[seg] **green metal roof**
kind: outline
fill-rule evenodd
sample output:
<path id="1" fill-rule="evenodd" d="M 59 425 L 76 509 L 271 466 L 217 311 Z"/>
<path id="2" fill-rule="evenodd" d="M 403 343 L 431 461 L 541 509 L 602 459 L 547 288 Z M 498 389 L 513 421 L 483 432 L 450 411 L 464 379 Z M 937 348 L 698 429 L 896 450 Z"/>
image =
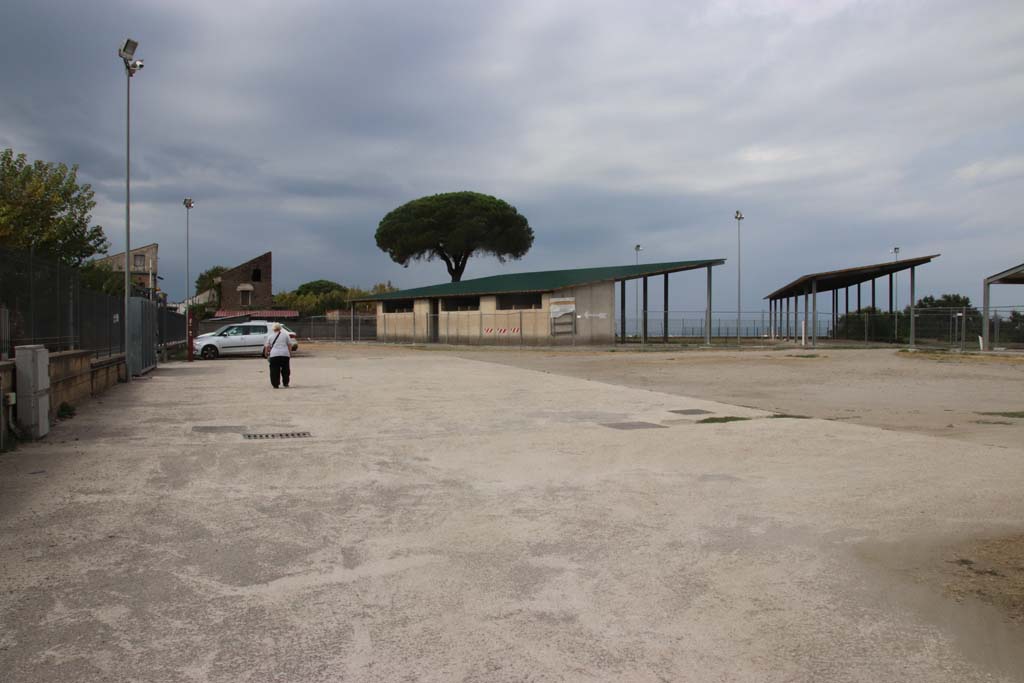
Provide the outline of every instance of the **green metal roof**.
<path id="1" fill-rule="evenodd" d="M 714 266 L 722 265 L 726 259 L 701 260 L 546 271 L 498 275 L 405 290 L 355 299 L 354 301 L 376 301 L 442 297 L 541 292 L 545 292 L 603 282 L 625 280 Z"/>

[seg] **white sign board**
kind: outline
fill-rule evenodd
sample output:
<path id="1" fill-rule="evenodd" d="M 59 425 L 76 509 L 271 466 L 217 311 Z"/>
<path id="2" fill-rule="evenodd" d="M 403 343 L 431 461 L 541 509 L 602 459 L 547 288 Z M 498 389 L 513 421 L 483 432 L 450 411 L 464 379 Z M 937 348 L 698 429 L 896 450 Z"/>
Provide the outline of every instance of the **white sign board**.
<path id="1" fill-rule="evenodd" d="M 576 313 L 575 297 L 570 297 L 558 298 L 552 297 L 549 304 L 550 318 L 556 318 L 563 315 Z"/>

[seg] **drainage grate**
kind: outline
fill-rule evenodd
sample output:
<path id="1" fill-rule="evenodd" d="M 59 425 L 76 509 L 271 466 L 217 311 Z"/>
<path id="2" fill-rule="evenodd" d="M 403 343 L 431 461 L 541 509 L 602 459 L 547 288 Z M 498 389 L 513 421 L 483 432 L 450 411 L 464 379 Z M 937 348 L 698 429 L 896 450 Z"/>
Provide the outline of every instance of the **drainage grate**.
<path id="1" fill-rule="evenodd" d="M 672 410 L 668 411 L 676 414 L 687 415 L 692 415 L 709 414 L 713 411 L 709 411 L 700 409 L 681 409 L 677 410 Z"/>
<path id="2" fill-rule="evenodd" d="M 605 423 L 603 426 L 609 427 L 614 429 L 627 430 L 645 429 L 666 428 L 662 425 L 648 422 L 637 421 L 633 422 Z"/>
<path id="3" fill-rule="evenodd" d="M 283 432 L 281 433 L 249 433 L 243 434 L 244 439 L 255 440 L 278 439 L 304 438 L 311 437 L 311 432 Z"/>

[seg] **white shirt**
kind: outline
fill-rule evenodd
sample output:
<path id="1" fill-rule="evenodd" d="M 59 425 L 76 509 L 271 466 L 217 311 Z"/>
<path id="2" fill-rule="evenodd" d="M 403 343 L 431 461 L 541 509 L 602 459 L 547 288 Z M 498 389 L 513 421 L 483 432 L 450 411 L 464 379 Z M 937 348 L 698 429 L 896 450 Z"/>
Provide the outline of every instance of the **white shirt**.
<path id="1" fill-rule="evenodd" d="M 279 332 L 272 330 L 267 336 L 265 342 L 265 347 L 271 346 L 269 357 L 290 357 L 290 337 L 288 332 L 282 328 Z"/>

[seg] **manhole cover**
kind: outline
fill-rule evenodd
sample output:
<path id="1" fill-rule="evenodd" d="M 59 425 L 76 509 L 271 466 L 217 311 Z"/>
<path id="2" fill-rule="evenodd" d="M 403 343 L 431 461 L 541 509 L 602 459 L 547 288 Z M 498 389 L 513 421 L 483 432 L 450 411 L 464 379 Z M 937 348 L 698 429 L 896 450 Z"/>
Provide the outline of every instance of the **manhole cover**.
<path id="1" fill-rule="evenodd" d="M 245 439 L 254 440 L 282 439 L 299 438 L 304 438 L 311 437 L 311 432 L 283 432 L 281 433 L 247 433 L 243 435 Z"/>
<path id="2" fill-rule="evenodd" d="M 686 415 L 690 415 L 709 414 L 713 411 L 709 411 L 700 409 L 681 409 L 677 410 L 670 410 L 670 412 L 677 414 Z"/>
<path id="3" fill-rule="evenodd" d="M 235 425 L 199 425 L 192 427 L 192 432 L 199 433 L 243 433 L 247 430 L 247 426 Z"/>
<path id="4" fill-rule="evenodd" d="M 603 426 L 609 427 L 614 429 L 627 430 L 646 429 L 667 428 L 662 425 L 648 422 L 637 421 L 633 422 L 605 423 Z"/>

